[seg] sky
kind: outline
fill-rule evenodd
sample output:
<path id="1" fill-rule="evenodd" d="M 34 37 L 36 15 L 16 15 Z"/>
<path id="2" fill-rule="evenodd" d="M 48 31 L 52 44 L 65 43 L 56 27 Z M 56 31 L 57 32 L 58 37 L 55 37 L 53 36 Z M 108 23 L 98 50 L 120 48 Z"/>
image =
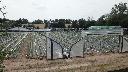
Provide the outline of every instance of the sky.
<path id="1" fill-rule="evenodd" d="M 43 19 L 41 20 L 46 19 L 78 19 L 82 18 L 87 19 L 89 17 L 90 17 L 95 20 L 97 20 L 100 16 L 105 14 L 110 13 L 112 7 L 116 4 L 121 3 L 119 2 L 124 2 L 128 3 L 128 0 L 2 0 L 2 4 L 1 2 L 0 6 L 6 5 L 6 10 L 5 8 L 4 12 L 7 12 L 6 17 L 7 18 L 12 19 L 10 20 L 14 19 L 25 18 L 29 20 L 30 21 L 36 20 L 39 19 Z M 2 17 L 2 14 L 0 14 L 0 17 Z"/>

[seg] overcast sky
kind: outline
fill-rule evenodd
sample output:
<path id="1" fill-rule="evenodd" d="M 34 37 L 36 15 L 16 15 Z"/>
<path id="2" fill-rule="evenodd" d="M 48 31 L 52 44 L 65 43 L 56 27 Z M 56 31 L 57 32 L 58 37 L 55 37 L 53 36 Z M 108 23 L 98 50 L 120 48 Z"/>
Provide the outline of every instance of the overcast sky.
<path id="1" fill-rule="evenodd" d="M 102 15 L 110 12 L 111 8 L 115 5 L 113 4 L 118 4 L 120 2 L 127 2 L 128 4 L 128 0 L 2 0 L 4 5 L 6 5 L 7 6 L 5 11 L 8 12 L 6 16 L 7 18 L 12 19 L 26 18 L 31 21 L 37 19 L 54 19 L 59 18 L 74 19 L 78 19 L 82 18 L 87 19 L 89 17 L 91 17 L 96 20 L 98 18 Z M 1 13 L 0 16 L 2 17 Z"/>

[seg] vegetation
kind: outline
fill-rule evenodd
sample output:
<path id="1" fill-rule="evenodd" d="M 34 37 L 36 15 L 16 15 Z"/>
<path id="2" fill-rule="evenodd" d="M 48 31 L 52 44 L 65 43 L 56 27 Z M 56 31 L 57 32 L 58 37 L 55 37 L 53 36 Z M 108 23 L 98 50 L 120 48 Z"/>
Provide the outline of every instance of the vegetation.
<path id="1" fill-rule="evenodd" d="M 2 63 L 3 65 L 3 61 L 6 55 L 6 53 L 1 50 L 5 47 L 2 45 L 0 45 L 0 72 L 3 72 L 4 65 L 3 67 Z M 2 14 L 4 18 L 2 19 L 0 19 L 0 27 L 1 29 L 5 28 L 5 30 L 7 25 L 3 25 L 5 24 L 5 14 L 7 14 L 3 12 L 3 8 L 4 10 L 6 6 L 2 6 L 4 7 L 0 7 L 0 11 Z M 4 33 L 0 33 L 0 37 L 2 35 L 7 35 Z M 1 4 L 1 0 L 0 2 Z"/>
<path id="2" fill-rule="evenodd" d="M 109 14 L 103 15 L 98 19 L 97 23 L 100 25 L 109 25 L 107 26 L 111 25 L 116 26 L 121 26 L 125 28 L 128 28 L 128 10 L 127 3 L 118 3 L 120 4 L 115 4 L 114 8 L 113 6 L 110 13 Z"/>
<path id="3" fill-rule="evenodd" d="M 103 15 L 99 18 L 97 19 L 99 20 L 93 20 L 93 19 L 89 17 L 87 20 L 83 19 L 83 18 L 78 20 L 64 19 L 46 20 L 41 20 L 39 19 L 32 22 L 30 22 L 26 19 L 23 18 L 22 20 L 21 18 L 18 20 L 10 20 L 5 18 L 1 19 L 3 18 L 0 18 L 0 25 L 1 23 L 0 27 L 4 29 L 6 29 L 14 27 L 21 27 L 23 23 L 24 24 L 46 24 L 45 28 L 65 28 L 65 24 L 70 24 L 72 25 L 67 27 L 70 28 L 82 28 L 86 29 L 91 26 L 120 26 L 124 28 L 128 28 L 128 10 L 127 3 L 122 3 L 122 2 L 118 4 L 113 5 L 115 6 L 113 8 L 112 6 L 111 12 L 107 14 Z M 4 12 L 3 15 L 5 14 Z"/>
<path id="4" fill-rule="evenodd" d="M 1 46 L 0 47 L 0 72 L 4 72 L 3 71 L 4 66 L 2 65 L 4 58 L 5 60 L 6 53 L 1 50 L 5 47 Z"/>
<path id="5" fill-rule="evenodd" d="M 34 21 L 33 20 L 32 24 L 43 24 L 43 21 L 39 19 Z M 25 23 L 24 22 L 24 24 L 25 24 Z"/>

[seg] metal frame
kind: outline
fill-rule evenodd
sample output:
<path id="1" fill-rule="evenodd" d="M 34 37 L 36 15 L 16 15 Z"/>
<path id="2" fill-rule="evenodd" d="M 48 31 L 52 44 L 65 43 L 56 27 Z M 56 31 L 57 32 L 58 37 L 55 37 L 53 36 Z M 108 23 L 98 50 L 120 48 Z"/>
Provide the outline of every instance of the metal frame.
<path id="1" fill-rule="evenodd" d="M 90 32 L 92 31 L 89 30 L 85 31 L 83 30 L 81 30 L 85 32 L 83 33 L 85 33 L 83 39 L 84 39 L 83 43 L 84 41 L 83 46 L 83 58 L 86 50 L 86 46 L 88 45 L 85 41 L 85 37 L 91 35 L 89 36 L 94 35 L 115 35 L 119 36 L 119 42 L 120 52 L 122 52 L 123 48 L 123 37 L 122 33 L 117 33 L 119 34 L 114 33 L 110 33 L 112 32 L 105 34 L 99 33 L 99 29 L 97 34 L 97 31 Z M 53 42 L 57 43 L 59 46 L 60 44 L 60 46 L 62 50 L 62 55 L 63 57 L 64 50 L 63 46 L 58 42 L 54 40 L 48 36 L 46 35 L 42 35 L 42 36 L 46 37 L 46 42 L 47 40 L 48 41 L 49 38 L 51 42 L 51 47 L 50 45 L 51 49 L 51 59 L 53 60 L 54 59 L 53 56 L 53 50 L 54 52 L 53 48 L 54 50 L 53 43 Z M 44 32 L 48 33 L 49 32 L 53 32 L 51 31 L 7 31 L 10 33 L 17 32 L 15 33 L 22 32 L 22 33 L 25 32 L 23 33 L 28 32 L 30 33 L 33 32 L 31 33 L 36 32 Z M 82 40 L 82 39 L 79 41 L 78 41 L 71 46 L 69 51 L 73 50 L 72 49 L 72 47 Z M 47 42 L 45 43 L 47 44 L 46 47 L 46 57 L 47 55 L 47 45 L 48 46 Z M 69 53 L 69 58 L 70 56 L 70 52 Z M 77 29 L 77 31 L 75 30 L 77 33 L 78 31 Z M 122 32 L 121 30 L 120 32 Z M 54 30 L 53 29 L 53 31 L 54 31 Z M 58 31 L 59 31 L 59 30 L 58 29 Z M 109 31 L 109 30 L 108 29 L 108 31 Z M 107 31 L 106 30 L 106 32 L 107 32 Z M 82 32 L 81 31 L 81 33 L 82 33 Z"/>

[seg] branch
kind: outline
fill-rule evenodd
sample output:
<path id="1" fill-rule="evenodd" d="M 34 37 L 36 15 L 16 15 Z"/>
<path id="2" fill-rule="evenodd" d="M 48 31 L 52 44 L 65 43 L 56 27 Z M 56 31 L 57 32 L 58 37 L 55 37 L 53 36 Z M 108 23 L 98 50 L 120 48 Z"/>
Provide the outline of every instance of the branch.
<path id="1" fill-rule="evenodd" d="M 6 12 L 5 14 L 2 10 L 3 7 L 4 10 L 6 6 L 3 6 L 1 9 L 0 7 L 0 12 L 1 12 L 4 18 L 5 18 L 5 16 Z M 0 0 L 0 4 L 1 2 L 1 0 Z"/>

